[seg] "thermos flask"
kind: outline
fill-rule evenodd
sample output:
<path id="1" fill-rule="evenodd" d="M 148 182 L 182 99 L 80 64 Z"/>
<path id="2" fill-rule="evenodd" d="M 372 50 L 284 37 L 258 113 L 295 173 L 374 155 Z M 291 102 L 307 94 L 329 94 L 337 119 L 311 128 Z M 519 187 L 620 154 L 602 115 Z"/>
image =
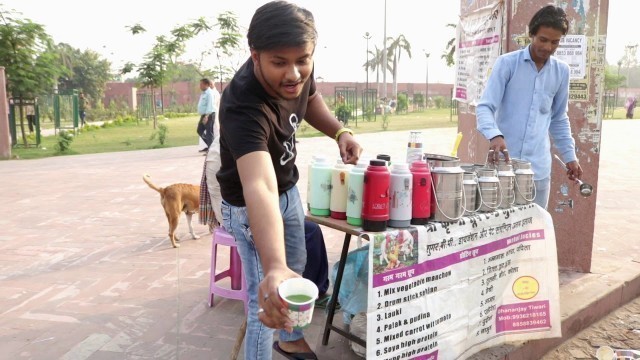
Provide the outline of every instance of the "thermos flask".
<path id="1" fill-rule="evenodd" d="M 332 166 L 326 157 L 318 157 L 312 166 L 311 173 L 310 214 L 318 216 L 330 216 L 330 211 Z"/>
<path id="2" fill-rule="evenodd" d="M 411 164 L 410 172 L 411 171 L 413 179 L 412 190 L 412 215 L 411 224 L 418 225 L 422 225 L 427 224 L 431 215 L 431 201 L 432 191 L 431 186 L 432 179 L 428 164 L 424 161 L 416 161 Z"/>
<path id="3" fill-rule="evenodd" d="M 363 161 L 359 161 L 350 171 L 348 182 L 347 200 L 346 211 L 347 223 L 354 226 L 362 226 L 362 212 L 363 190 L 364 175 L 368 162 Z"/>
<path id="4" fill-rule="evenodd" d="M 364 173 L 363 200 L 362 216 L 363 222 L 362 226 L 364 231 L 380 232 L 386 230 L 389 217 L 389 197 L 390 175 L 384 160 L 376 159 L 370 161 L 369 165 Z"/>
<path id="5" fill-rule="evenodd" d="M 335 219 L 346 220 L 346 214 L 347 194 L 348 188 L 349 166 L 344 164 L 342 160 L 338 160 L 334 166 L 332 172 L 330 206 L 330 217 Z"/>
<path id="6" fill-rule="evenodd" d="M 312 171 L 311 171 L 314 161 L 320 156 L 316 155 L 312 155 L 312 156 L 308 164 L 307 171 L 307 190 L 306 194 L 307 204 L 307 210 L 310 210 L 311 188 L 311 183 Z"/>
<path id="7" fill-rule="evenodd" d="M 403 228 L 409 226 L 412 218 L 412 188 L 413 176 L 410 171 L 409 167 L 407 163 L 399 163 L 395 162 L 391 168 L 390 175 L 390 204 L 389 219 L 388 226 L 396 228 Z"/>
<path id="8" fill-rule="evenodd" d="M 390 155 L 384 154 L 379 154 L 375 157 L 378 159 L 383 160 L 386 162 L 386 166 L 389 167 L 391 164 L 391 159 Z"/>

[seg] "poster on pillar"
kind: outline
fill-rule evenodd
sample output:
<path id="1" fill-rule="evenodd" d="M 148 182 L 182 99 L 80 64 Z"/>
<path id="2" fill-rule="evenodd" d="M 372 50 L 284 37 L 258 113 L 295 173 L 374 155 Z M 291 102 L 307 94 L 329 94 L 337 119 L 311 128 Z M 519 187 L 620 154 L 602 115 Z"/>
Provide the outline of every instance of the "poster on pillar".
<path id="1" fill-rule="evenodd" d="M 567 63 L 570 68 L 570 80 L 579 79 L 584 79 L 586 75 L 587 38 L 583 35 L 566 35 L 561 38 L 557 49 L 554 55 L 561 60 Z"/>
<path id="2" fill-rule="evenodd" d="M 473 105 L 479 101 L 490 72 L 490 67 L 500 54 L 502 25 L 504 12 L 504 4 L 502 0 L 461 17 L 457 27 L 457 57 L 454 96 L 456 100 Z"/>
<path id="3" fill-rule="evenodd" d="M 397 359 L 464 359 L 481 350 L 511 341 L 523 341 L 561 336 L 558 273 L 555 236 L 551 215 L 537 205 L 533 204 L 463 218 L 456 223 L 437 223 L 370 234 L 368 303 L 367 312 L 367 358 L 384 360 Z"/>

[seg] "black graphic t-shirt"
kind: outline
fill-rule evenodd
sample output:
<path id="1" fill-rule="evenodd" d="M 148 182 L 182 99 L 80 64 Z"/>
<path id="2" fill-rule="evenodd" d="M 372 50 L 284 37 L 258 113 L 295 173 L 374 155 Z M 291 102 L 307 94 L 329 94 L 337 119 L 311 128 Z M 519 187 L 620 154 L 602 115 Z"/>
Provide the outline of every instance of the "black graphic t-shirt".
<path id="1" fill-rule="evenodd" d="M 309 96 L 315 93 L 316 89 L 313 74 L 303 86 L 301 96 L 294 100 L 285 100 L 271 97 L 264 89 L 255 76 L 253 63 L 250 58 L 238 71 L 222 94 L 219 113 L 220 127 L 220 145 L 221 167 L 217 174 L 223 199 L 234 206 L 246 206 L 242 186 L 235 161 L 246 154 L 257 151 L 267 151 L 270 155 L 277 179 L 279 195 L 294 187 L 300 177 L 295 162 L 297 151 L 295 145 L 295 133 L 306 112 Z"/>

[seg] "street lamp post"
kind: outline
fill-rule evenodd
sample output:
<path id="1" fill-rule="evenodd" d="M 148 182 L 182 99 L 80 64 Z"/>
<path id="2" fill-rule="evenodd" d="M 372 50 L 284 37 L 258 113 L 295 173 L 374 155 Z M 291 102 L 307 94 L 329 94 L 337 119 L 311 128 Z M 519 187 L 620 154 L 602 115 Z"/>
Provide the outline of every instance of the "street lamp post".
<path id="1" fill-rule="evenodd" d="M 636 52 L 638 47 L 638 43 L 634 45 L 627 45 L 626 48 L 626 58 L 627 72 L 626 87 L 629 88 L 630 66 L 632 65 L 636 66 Z"/>
<path id="2" fill-rule="evenodd" d="M 428 73 L 429 75 L 428 66 L 428 62 L 430 54 L 423 50 L 425 54 L 426 58 L 426 74 L 425 83 L 426 87 L 425 94 L 425 109 L 428 108 L 429 103 L 428 101 L 429 97 L 428 93 L 429 87 Z"/>
<path id="3" fill-rule="evenodd" d="M 620 78 L 620 72 L 621 66 L 623 62 L 624 61 L 620 60 L 617 62 L 618 68 L 616 85 L 616 90 L 615 103 L 614 108 L 617 107 L 618 103 L 619 96 Z"/>
<path id="4" fill-rule="evenodd" d="M 380 66 L 382 70 L 383 74 L 383 83 L 382 96 L 386 102 L 387 100 L 387 79 L 386 75 L 387 73 L 386 69 L 387 65 L 387 40 L 386 23 L 386 19 L 387 1 L 385 0 L 384 3 L 384 23 L 383 42 L 382 65 Z"/>
<path id="5" fill-rule="evenodd" d="M 369 81 L 368 74 L 369 76 L 368 69 L 368 52 L 369 54 L 368 46 L 369 40 L 371 37 L 370 33 L 368 32 L 366 32 L 364 36 L 362 37 L 366 39 L 366 55 L 365 60 L 366 60 L 365 64 L 366 72 L 366 88 L 368 91 Z"/>

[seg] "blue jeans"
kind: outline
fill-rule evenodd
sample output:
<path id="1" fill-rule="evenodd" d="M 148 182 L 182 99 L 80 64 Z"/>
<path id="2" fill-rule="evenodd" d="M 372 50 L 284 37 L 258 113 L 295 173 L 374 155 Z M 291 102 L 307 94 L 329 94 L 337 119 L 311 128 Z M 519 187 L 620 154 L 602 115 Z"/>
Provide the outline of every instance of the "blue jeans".
<path id="1" fill-rule="evenodd" d="M 273 329 L 266 327 L 258 318 L 258 285 L 263 280 L 264 276 L 260 260 L 249 225 L 249 221 L 246 207 L 235 207 L 222 200 L 222 223 L 227 232 L 231 234 L 235 239 L 245 275 L 249 295 L 248 318 L 245 340 L 245 347 L 244 358 L 248 360 L 268 360 L 272 358 Z M 306 264 L 306 255 L 303 205 L 296 186 L 279 196 L 279 204 L 284 224 L 284 236 L 287 266 L 298 274 L 302 274 Z M 294 341 L 303 338 L 302 330 L 294 330 L 292 334 L 280 329 L 279 334 L 279 341 Z"/>
<path id="2" fill-rule="evenodd" d="M 536 192 L 535 197 L 533 202 L 537 204 L 542 208 L 547 209 L 550 192 L 550 178 L 539 180 L 534 180 L 535 188 Z"/>

